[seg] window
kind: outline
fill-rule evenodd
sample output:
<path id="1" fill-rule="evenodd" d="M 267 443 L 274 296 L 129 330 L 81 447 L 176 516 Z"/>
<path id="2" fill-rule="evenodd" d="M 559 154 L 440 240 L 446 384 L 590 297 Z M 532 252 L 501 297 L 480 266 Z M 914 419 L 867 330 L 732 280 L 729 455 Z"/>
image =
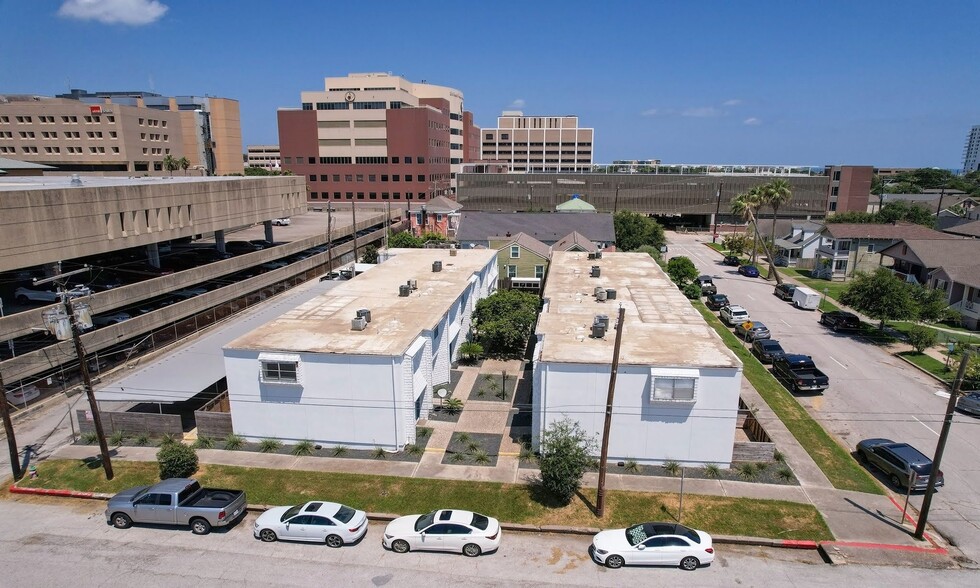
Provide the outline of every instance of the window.
<path id="1" fill-rule="evenodd" d="M 353 175 L 351 174 L 345 174 L 345 181 L 348 182 L 352 182 L 353 180 Z"/>
<path id="2" fill-rule="evenodd" d="M 426 159 L 422 156 L 418 156 L 417 159 L 417 163 L 420 164 L 424 164 Z M 406 163 L 411 163 L 411 158 L 406 157 Z"/>
<path id="3" fill-rule="evenodd" d="M 536 265 L 535 268 L 535 277 L 541 279 L 539 278 L 543 278 L 544 270 L 544 266 L 542 265 Z"/>
<path id="4" fill-rule="evenodd" d="M 833 188 L 832 186 L 831 196 L 839 196 L 839 187 L 835 186 Z"/>
<path id="5" fill-rule="evenodd" d="M 651 401 L 660 401 L 693 402 L 695 398 L 697 379 L 692 377 L 679 377 L 655 375 L 652 386 Z"/>
<path id="6" fill-rule="evenodd" d="M 507 268 L 507 277 L 510 278 L 516 278 L 517 276 L 517 266 L 515 265 L 508 265 Z"/>
<path id="7" fill-rule="evenodd" d="M 364 180 L 364 175 L 362 174 L 356 174 L 356 181 L 359 182 L 363 182 Z"/>
<path id="8" fill-rule="evenodd" d="M 384 182 L 388 182 L 389 180 L 389 176 L 386 174 L 382 174 L 381 177 L 381 181 Z"/>
<path id="9" fill-rule="evenodd" d="M 485 138 L 485 140 L 492 141 L 494 137 L 492 133 L 486 133 Z"/>
<path id="10" fill-rule="evenodd" d="M 298 383 L 298 362 L 292 361 L 262 361 L 261 364 L 262 369 L 261 380 L 267 383 Z"/>
<path id="11" fill-rule="evenodd" d="M 400 176 L 399 174 L 396 174 L 392 175 L 392 181 L 395 182 L 399 182 L 400 180 Z"/>
<path id="12" fill-rule="evenodd" d="M 875 244 L 873 243 L 868 243 L 867 246 L 867 252 L 870 253 L 874 253 L 875 251 Z"/>
<path id="13" fill-rule="evenodd" d="M 335 182 L 340 182 L 340 175 L 338 174 L 333 174 L 332 177 L 332 181 Z"/>
<path id="14" fill-rule="evenodd" d="M 515 259 L 519 259 L 520 257 L 520 246 L 518 245 L 511 245 L 510 248 L 510 258 Z"/>
<path id="15" fill-rule="evenodd" d="M 407 156 L 403 159 L 405 159 L 405 164 L 412 164 L 412 159 L 414 159 L 410 156 Z M 395 163 L 397 163 L 396 161 Z"/>
<path id="16" fill-rule="evenodd" d="M 322 174 L 319 176 L 319 180 L 322 182 L 327 182 L 328 180 L 328 176 L 324 174 Z"/>
<path id="17" fill-rule="evenodd" d="M 318 192 L 311 192 L 311 196 L 310 194 L 311 199 L 319 199 Z"/>
<path id="18" fill-rule="evenodd" d="M 841 175 L 841 171 L 835 171 L 833 174 L 833 181 L 840 181 Z"/>
<path id="19" fill-rule="evenodd" d="M 394 164 L 398 164 L 399 162 L 399 157 L 395 156 L 391 158 L 391 162 Z"/>
<path id="20" fill-rule="evenodd" d="M 507 133 L 502 133 L 501 136 L 501 140 L 509 140 L 509 134 Z"/>
<path id="21" fill-rule="evenodd" d="M 417 177 L 417 181 L 422 182 L 426 181 L 425 180 L 425 175 L 418 175 Z"/>
<path id="22" fill-rule="evenodd" d="M 846 272 L 847 268 L 848 260 L 839 260 L 835 261 L 834 268 L 834 272 Z"/>
<path id="23" fill-rule="evenodd" d="M 850 247 L 851 243 L 849 240 L 845 240 L 841 241 L 836 241 L 836 251 L 841 252 L 845 252 L 850 251 Z"/>
<path id="24" fill-rule="evenodd" d="M 317 181 L 317 177 L 315 174 L 311 174 L 308 179 L 312 182 L 316 182 Z"/>
<path id="25" fill-rule="evenodd" d="M 369 176 L 368 177 L 370 182 L 376 182 L 377 180 L 377 175 L 375 174 L 369 174 Z"/>

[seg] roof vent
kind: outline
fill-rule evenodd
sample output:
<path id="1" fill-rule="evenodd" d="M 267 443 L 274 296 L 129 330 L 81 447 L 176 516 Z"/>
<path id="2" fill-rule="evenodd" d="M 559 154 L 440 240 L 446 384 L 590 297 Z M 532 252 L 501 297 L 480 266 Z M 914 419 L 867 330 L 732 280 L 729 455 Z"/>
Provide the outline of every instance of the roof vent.
<path id="1" fill-rule="evenodd" d="M 590 276 L 595 278 L 600 277 L 600 268 L 598 265 L 595 265 L 591 266 L 591 271 Z"/>
<path id="2" fill-rule="evenodd" d="M 458 251 L 457 250 L 455 246 L 451 246 L 449 250 L 449 255 L 452 256 L 457 256 Z"/>
<path id="3" fill-rule="evenodd" d="M 437 260 L 432 262 L 432 271 L 435 272 L 441 272 L 442 270 L 442 262 L 441 260 Z"/>
<path id="4" fill-rule="evenodd" d="M 601 250 L 597 250 L 595 253 L 595 259 L 602 259 L 602 252 Z"/>
<path id="5" fill-rule="evenodd" d="M 599 314 L 594 317 L 594 324 L 602 324 L 603 328 L 608 329 L 609 325 L 609 319 L 608 315 L 603 314 Z"/>
<path id="6" fill-rule="evenodd" d="M 595 296 L 597 301 L 600 302 L 605 302 L 607 298 L 607 294 L 605 289 L 600 289 L 596 294 Z"/>
<path id="7" fill-rule="evenodd" d="M 411 286 L 407 284 L 399 286 L 399 297 L 408 297 L 411 292 Z"/>
<path id="8" fill-rule="evenodd" d="M 591 337 L 597 339 L 604 338 L 606 330 L 606 328 L 603 324 L 599 323 L 593 323 L 591 331 Z"/>
<path id="9" fill-rule="evenodd" d="M 588 259 L 591 260 L 595 260 L 596 258 L 596 254 L 595 252 L 592 252 L 588 253 Z"/>
<path id="10" fill-rule="evenodd" d="M 413 291 L 418 289 L 417 282 L 417 280 L 413 279 L 411 279 L 407 281 L 407 283 L 408 287 Z"/>
<path id="11" fill-rule="evenodd" d="M 606 296 L 607 300 L 615 300 L 617 297 L 617 291 L 614 289 L 606 289 Z"/>
<path id="12" fill-rule="evenodd" d="M 370 310 L 365 308 L 366 309 L 359 309 L 355 312 L 357 317 L 364 318 L 367 323 L 370 323 L 372 319 L 371 312 Z"/>
<path id="13" fill-rule="evenodd" d="M 71 177 L 70 184 L 72 186 L 82 186 L 83 184 L 81 179 L 79 175 L 74 173 Z"/>
<path id="14" fill-rule="evenodd" d="M 602 286 L 596 286 L 594 289 L 593 295 L 596 296 L 598 296 L 599 292 L 604 291 L 604 287 Z"/>
<path id="15" fill-rule="evenodd" d="M 351 320 L 351 329 L 357 331 L 361 331 L 365 330 L 367 323 L 366 319 L 363 317 L 357 317 Z"/>

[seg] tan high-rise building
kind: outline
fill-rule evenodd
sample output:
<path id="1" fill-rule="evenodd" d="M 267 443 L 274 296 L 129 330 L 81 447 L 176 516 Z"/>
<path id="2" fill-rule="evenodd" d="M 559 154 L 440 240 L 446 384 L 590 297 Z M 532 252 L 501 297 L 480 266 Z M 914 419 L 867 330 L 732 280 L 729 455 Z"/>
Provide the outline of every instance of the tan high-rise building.
<path id="1" fill-rule="evenodd" d="M 481 131 L 482 139 L 481 159 L 508 162 L 512 172 L 587 172 L 592 170 L 594 128 L 580 128 L 578 116 L 525 116 L 519 111 L 504 111 L 498 119 L 498 128 L 486 128 Z"/>

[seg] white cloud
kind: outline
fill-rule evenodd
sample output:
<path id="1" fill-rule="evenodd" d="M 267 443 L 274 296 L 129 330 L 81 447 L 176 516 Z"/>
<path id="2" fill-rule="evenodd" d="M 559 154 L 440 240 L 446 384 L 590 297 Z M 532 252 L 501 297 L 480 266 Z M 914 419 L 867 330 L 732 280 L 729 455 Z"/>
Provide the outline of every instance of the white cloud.
<path id="1" fill-rule="evenodd" d="M 656 116 L 662 112 L 658 109 L 656 108 L 652 108 L 641 112 L 641 116 L 648 117 Z"/>
<path id="2" fill-rule="evenodd" d="M 156 0 L 65 0 L 58 12 L 58 16 L 80 20 L 93 20 L 106 24 L 121 24 L 137 26 L 150 24 L 158 20 L 169 10 L 168 6 Z"/>
<path id="3" fill-rule="evenodd" d="M 729 106 L 727 107 L 736 106 L 742 103 L 742 101 L 738 99 L 731 99 L 724 102 L 723 101 L 723 106 Z"/>
<path id="4" fill-rule="evenodd" d="M 526 102 L 523 98 L 518 98 L 513 100 L 509 106 L 509 108 L 517 109 L 521 109 L 525 107 Z"/>
<path id="5" fill-rule="evenodd" d="M 759 125 L 762 123 L 761 119 L 754 117 L 749 117 L 743 121 L 743 124 L 752 126 Z"/>
<path id="6" fill-rule="evenodd" d="M 718 116 L 723 114 L 720 110 L 712 106 L 708 106 L 706 107 L 694 107 L 685 109 L 681 112 L 681 116 L 688 117 L 705 118 Z"/>

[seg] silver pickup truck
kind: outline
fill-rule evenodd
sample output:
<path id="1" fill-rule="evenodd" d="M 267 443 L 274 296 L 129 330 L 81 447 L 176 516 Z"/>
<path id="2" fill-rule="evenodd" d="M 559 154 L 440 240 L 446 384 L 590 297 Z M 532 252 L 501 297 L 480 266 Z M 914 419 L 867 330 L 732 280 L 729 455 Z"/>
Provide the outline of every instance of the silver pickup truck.
<path id="1" fill-rule="evenodd" d="M 105 513 L 107 523 L 121 529 L 129 528 L 134 523 L 190 526 L 194 534 L 203 535 L 209 533 L 213 527 L 228 525 L 244 514 L 247 506 L 245 492 L 236 490 L 202 488 L 196 480 L 183 478 L 175 478 L 165 480 L 153 486 L 140 486 L 122 491 L 109 500 Z"/>

